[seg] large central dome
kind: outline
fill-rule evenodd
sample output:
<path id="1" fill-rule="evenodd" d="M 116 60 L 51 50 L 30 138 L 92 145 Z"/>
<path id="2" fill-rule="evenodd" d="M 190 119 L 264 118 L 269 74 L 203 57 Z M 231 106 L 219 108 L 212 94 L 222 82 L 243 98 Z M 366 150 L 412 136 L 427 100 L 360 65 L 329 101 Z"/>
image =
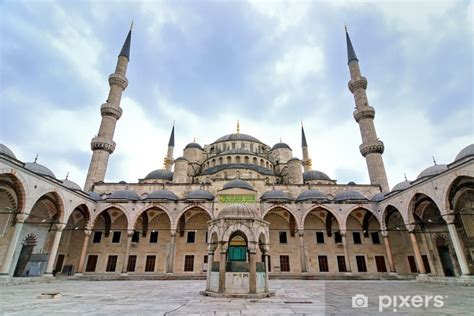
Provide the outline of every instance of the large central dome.
<path id="1" fill-rule="evenodd" d="M 229 141 L 239 141 L 237 140 L 244 141 L 248 141 L 262 143 L 262 142 L 254 137 L 247 134 L 239 133 L 232 133 L 234 134 L 229 134 L 221 137 L 214 142 L 215 143 Z"/>

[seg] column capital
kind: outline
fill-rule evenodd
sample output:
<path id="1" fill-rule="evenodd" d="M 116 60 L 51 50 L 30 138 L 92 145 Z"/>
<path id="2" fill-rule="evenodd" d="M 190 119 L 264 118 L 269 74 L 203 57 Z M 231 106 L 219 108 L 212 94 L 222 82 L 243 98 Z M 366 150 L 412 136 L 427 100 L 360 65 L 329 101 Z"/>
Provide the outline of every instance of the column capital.
<path id="1" fill-rule="evenodd" d="M 381 230 L 381 235 L 384 237 L 388 237 L 388 231 L 386 230 Z"/>
<path id="2" fill-rule="evenodd" d="M 29 215 L 24 213 L 20 213 L 16 215 L 16 221 L 19 223 L 24 223 L 28 217 Z"/>
<path id="3" fill-rule="evenodd" d="M 55 223 L 55 227 L 57 231 L 61 231 L 62 232 L 66 226 L 66 224 L 60 223 L 56 224 Z"/>
<path id="4" fill-rule="evenodd" d="M 86 236 L 90 236 L 92 234 L 92 230 L 86 228 L 84 231 L 84 233 Z"/>
<path id="5" fill-rule="evenodd" d="M 128 238 L 132 238 L 133 235 L 135 231 L 133 230 L 127 230 L 127 236 Z"/>
<path id="6" fill-rule="evenodd" d="M 298 230 L 298 236 L 300 237 L 304 237 L 304 230 Z"/>

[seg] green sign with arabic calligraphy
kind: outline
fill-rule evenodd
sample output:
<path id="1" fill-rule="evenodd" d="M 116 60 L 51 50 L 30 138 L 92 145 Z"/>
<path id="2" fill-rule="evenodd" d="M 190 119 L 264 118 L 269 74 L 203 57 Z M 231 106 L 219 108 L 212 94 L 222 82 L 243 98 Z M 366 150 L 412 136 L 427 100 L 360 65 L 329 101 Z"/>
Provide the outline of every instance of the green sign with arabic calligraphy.
<path id="1" fill-rule="evenodd" d="M 255 195 L 245 194 L 237 194 L 233 195 L 229 194 L 224 194 L 219 196 L 219 202 L 224 203 L 255 203 L 256 199 Z"/>

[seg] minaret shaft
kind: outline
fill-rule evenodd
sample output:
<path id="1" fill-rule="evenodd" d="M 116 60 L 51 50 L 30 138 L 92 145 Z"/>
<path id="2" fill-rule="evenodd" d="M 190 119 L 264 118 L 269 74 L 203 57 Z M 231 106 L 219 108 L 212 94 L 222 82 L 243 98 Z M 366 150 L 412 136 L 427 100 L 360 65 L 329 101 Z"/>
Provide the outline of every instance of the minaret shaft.
<path id="1" fill-rule="evenodd" d="M 365 157 L 369 174 L 370 182 L 380 186 L 383 192 L 389 192 L 389 188 L 382 156 L 384 149 L 384 143 L 378 139 L 374 123 L 375 111 L 373 107 L 369 106 L 366 92 L 367 84 L 367 79 L 361 75 L 360 67 L 349 37 L 346 32 L 346 37 L 348 49 L 348 62 L 351 79 L 348 84 L 349 90 L 353 93 L 355 102 L 356 109 L 353 114 L 356 121 L 359 125 L 362 141 L 362 143 L 359 147 L 362 156 Z"/>

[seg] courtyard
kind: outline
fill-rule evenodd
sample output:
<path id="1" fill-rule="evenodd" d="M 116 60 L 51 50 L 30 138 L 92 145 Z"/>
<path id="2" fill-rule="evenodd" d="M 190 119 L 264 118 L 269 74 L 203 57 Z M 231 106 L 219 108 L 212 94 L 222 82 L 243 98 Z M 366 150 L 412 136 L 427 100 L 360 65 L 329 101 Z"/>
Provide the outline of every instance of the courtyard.
<path id="1" fill-rule="evenodd" d="M 415 281 L 325 281 L 303 280 L 270 280 L 270 289 L 275 292 L 275 296 L 259 300 L 247 299 L 214 298 L 202 296 L 198 293 L 205 288 L 205 280 L 172 280 L 161 281 L 151 280 L 129 281 L 74 281 L 70 280 L 54 281 L 48 282 L 40 282 L 0 288 L 0 314 L 5 315 L 140 315 L 183 315 L 187 314 L 200 315 L 273 315 L 277 314 L 356 315 L 379 314 L 382 302 L 382 312 L 387 313 L 409 314 L 468 315 L 474 310 L 474 288 L 469 287 L 419 283 Z M 45 292 L 59 292 L 62 296 L 54 299 L 39 299 L 38 295 Z M 357 299 L 354 303 L 360 307 L 352 308 L 353 298 L 357 294 Z M 364 307 L 364 299 L 362 295 L 367 296 L 367 307 Z"/>

